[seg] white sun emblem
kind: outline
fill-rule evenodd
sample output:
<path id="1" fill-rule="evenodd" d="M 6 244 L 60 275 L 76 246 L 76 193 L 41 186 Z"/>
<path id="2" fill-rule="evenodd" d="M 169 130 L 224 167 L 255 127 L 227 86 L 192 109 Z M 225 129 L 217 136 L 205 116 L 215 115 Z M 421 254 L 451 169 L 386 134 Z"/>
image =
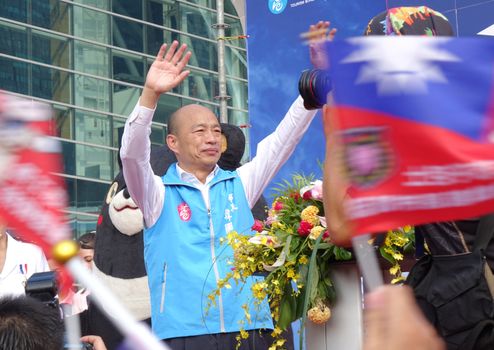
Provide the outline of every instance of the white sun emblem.
<path id="1" fill-rule="evenodd" d="M 351 43 L 358 45 L 360 49 L 354 51 L 344 59 L 342 63 L 366 62 L 361 68 L 360 68 L 355 84 L 376 83 L 378 95 L 421 94 L 427 93 L 427 81 L 443 83 L 448 83 L 440 67 L 433 62 L 454 62 L 461 61 L 458 57 L 443 49 L 436 47 L 440 44 L 451 39 L 445 38 L 411 37 L 393 36 L 395 37 L 367 37 L 350 39 Z"/>

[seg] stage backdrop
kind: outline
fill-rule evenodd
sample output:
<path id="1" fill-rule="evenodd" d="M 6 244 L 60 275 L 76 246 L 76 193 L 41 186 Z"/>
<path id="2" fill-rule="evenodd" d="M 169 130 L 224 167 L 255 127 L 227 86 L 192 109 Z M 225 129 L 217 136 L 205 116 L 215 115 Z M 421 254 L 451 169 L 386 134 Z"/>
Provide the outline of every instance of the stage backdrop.
<path id="1" fill-rule="evenodd" d="M 330 20 L 333 27 L 338 29 L 337 37 L 345 37 L 362 35 L 369 19 L 389 7 L 426 5 L 443 13 L 450 21 L 456 34 L 460 36 L 475 35 L 482 31 L 494 35 L 494 0 L 457 0 L 403 1 L 389 0 L 362 1 L 312 0 L 246 0 L 246 15 L 248 40 L 249 88 L 250 140 L 251 156 L 255 155 L 257 142 L 273 131 L 298 94 L 298 81 L 301 71 L 310 67 L 308 48 L 302 44 L 299 34 L 308 30 L 309 25 L 321 20 Z M 312 124 L 291 158 L 281 170 L 265 192 L 269 204 L 273 196 L 272 188 L 284 179 L 290 179 L 292 173 L 314 174 L 317 178 L 323 175 L 318 163 L 324 160 L 324 138 L 321 119 L 319 112 Z"/>

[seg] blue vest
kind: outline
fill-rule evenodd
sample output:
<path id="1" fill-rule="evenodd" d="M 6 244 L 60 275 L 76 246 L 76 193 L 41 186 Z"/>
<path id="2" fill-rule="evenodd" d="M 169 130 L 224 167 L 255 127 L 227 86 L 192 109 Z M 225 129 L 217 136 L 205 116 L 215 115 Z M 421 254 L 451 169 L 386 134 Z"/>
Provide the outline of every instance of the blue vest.
<path id="1" fill-rule="evenodd" d="M 234 230 L 240 233 L 250 233 L 253 219 L 241 181 L 236 172 L 219 170 L 210 184 L 210 212 L 205 204 L 200 190 L 189 184 L 182 181 L 178 176 L 175 164 L 172 164 L 162 179 L 165 186 L 165 200 L 161 215 L 153 226 L 144 230 L 144 252 L 151 296 L 152 326 L 154 333 L 161 339 L 198 335 L 211 333 L 234 332 L 245 329 L 273 328 L 269 307 L 266 300 L 259 306 L 253 306 L 253 298 L 251 292 L 251 284 L 263 277 L 251 277 L 246 284 L 236 285 L 233 281 L 231 289 L 223 288 L 215 306 L 207 310 L 208 295 L 217 288 L 217 281 L 231 271 L 231 266 L 227 263 L 233 259 L 233 252 L 226 243 L 220 244 L 220 238 L 225 237 L 227 232 Z M 250 305 L 251 324 L 246 323 L 244 311 L 241 307 L 244 303 Z M 241 326 L 239 321 L 245 321 L 245 325 Z"/>

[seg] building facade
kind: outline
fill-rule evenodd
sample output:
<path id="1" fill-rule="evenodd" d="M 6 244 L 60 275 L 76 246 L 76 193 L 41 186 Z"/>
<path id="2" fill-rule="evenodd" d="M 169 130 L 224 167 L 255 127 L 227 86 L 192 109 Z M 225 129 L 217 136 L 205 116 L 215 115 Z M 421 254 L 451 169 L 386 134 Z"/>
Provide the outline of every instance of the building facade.
<path id="1" fill-rule="evenodd" d="M 177 40 L 188 45 L 193 54 L 189 64 L 191 72 L 189 78 L 172 92 L 165 95 L 160 99 L 152 128 L 151 139 L 153 144 L 163 144 L 166 136 L 166 123 L 171 112 L 186 104 L 199 103 L 218 113 L 218 103 L 214 97 L 218 95 L 217 36 L 212 26 L 216 21 L 216 0 L 18 0 L 14 1 L 0 0 L 0 88 L 8 93 L 47 102 L 53 106 L 57 137 L 62 142 L 64 171 L 61 175 L 66 181 L 69 198 L 67 213 L 75 236 L 95 228 L 100 207 L 112 180 L 119 171 L 118 148 L 125 120 L 137 101 L 148 69 L 162 43 Z M 247 123 L 247 70 L 245 40 L 227 40 L 225 56 L 228 94 L 232 97 L 228 102 L 228 118 L 230 123 L 239 125 Z M 229 26 L 225 35 L 234 36 L 243 34 L 241 19 L 235 7 L 243 6 L 243 1 L 225 0 L 225 21 Z"/>

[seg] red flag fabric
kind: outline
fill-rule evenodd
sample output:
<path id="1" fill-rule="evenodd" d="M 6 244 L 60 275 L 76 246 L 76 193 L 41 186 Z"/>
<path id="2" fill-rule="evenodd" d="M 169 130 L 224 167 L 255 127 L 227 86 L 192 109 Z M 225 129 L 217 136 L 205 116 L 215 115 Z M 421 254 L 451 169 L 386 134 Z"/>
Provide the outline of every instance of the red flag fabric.
<path id="1" fill-rule="evenodd" d="M 334 105 L 332 111 L 337 130 L 333 130 L 342 147 L 338 155 L 344 170 L 344 180 L 347 184 L 344 211 L 352 226 L 354 234 L 381 232 L 401 226 L 459 219 L 477 216 L 494 211 L 494 145 L 492 141 L 494 133 L 494 39 L 462 38 L 447 39 L 416 37 L 371 37 L 332 43 L 329 49 L 332 67 Z"/>
<path id="2" fill-rule="evenodd" d="M 72 238 L 62 211 L 67 205 L 66 192 L 62 178 L 54 173 L 61 173 L 60 144 L 53 136 L 54 128 L 51 109 L 48 105 L 8 95 L 0 91 L 0 217 L 22 240 L 40 245 L 48 258 L 52 256 L 51 247 L 59 241 Z"/>

